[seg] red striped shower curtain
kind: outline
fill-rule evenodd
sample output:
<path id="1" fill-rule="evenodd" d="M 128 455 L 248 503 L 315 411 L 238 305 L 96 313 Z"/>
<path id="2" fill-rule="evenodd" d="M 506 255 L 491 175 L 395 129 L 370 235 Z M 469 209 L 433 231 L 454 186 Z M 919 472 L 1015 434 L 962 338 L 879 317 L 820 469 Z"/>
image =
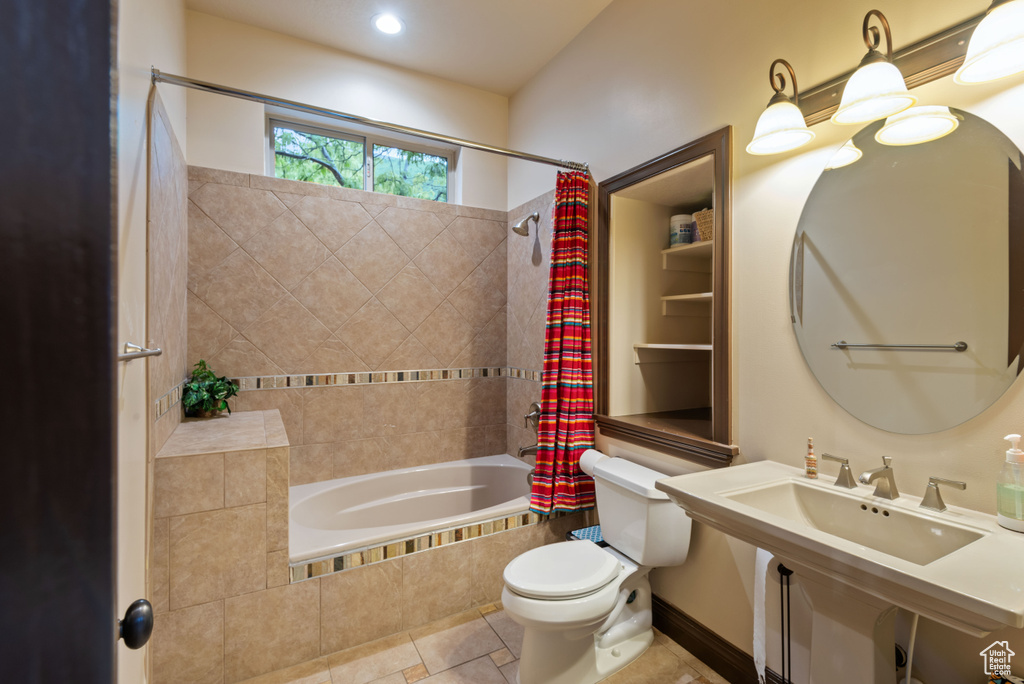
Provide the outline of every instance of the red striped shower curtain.
<path id="1" fill-rule="evenodd" d="M 593 408 L 593 391 L 588 276 L 588 206 L 590 182 L 589 175 L 581 172 L 559 172 L 556 186 L 541 405 L 537 456 L 530 505 L 532 511 L 545 514 L 555 511 L 570 511 L 591 508 L 595 506 L 594 481 L 580 470 L 578 460 L 583 451 L 594 445 Z"/>

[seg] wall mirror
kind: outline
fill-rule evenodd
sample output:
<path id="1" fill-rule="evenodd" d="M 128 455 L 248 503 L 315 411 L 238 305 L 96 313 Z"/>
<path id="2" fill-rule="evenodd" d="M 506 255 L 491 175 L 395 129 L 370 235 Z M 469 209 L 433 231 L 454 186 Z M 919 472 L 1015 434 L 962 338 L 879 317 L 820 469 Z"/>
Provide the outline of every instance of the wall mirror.
<path id="1" fill-rule="evenodd" d="M 1000 397 L 1020 373 L 1024 340 L 1024 178 L 1021 153 L 1009 138 L 986 120 L 952 108 L 960 123 L 952 133 L 931 142 L 907 146 L 884 146 L 874 139 L 883 121 L 871 123 L 850 139 L 863 156 L 850 165 L 823 170 L 803 209 L 794 240 L 790 273 L 790 299 L 793 325 L 804 359 L 826 392 L 847 411 L 865 423 L 894 433 L 923 434 L 951 428 L 979 414 Z"/>
<path id="2" fill-rule="evenodd" d="M 593 239 L 592 322 L 594 332 L 596 422 L 602 434 L 713 466 L 727 465 L 738 450 L 731 442 L 729 390 L 729 281 L 731 128 L 725 128 L 600 183 L 598 225 Z M 670 245 L 669 233 L 673 216 L 688 215 L 708 208 L 714 216 L 711 237 L 697 243 Z"/>

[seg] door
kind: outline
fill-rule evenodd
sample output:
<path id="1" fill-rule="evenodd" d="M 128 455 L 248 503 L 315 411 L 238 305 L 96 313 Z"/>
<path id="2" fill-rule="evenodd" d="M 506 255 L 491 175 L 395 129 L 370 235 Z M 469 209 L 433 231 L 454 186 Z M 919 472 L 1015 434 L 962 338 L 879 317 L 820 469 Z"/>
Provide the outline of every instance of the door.
<path id="1" fill-rule="evenodd" d="M 112 237 L 114 233 L 113 146 L 111 128 L 113 43 L 111 3 L 93 0 L 11 0 L 0 25 L 0 107 L 4 141 L 0 162 L 0 341 L 4 389 L 0 394 L 0 488 L 0 679 L 12 682 L 112 683 L 115 669 L 114 464 L 114 323 Z"/>

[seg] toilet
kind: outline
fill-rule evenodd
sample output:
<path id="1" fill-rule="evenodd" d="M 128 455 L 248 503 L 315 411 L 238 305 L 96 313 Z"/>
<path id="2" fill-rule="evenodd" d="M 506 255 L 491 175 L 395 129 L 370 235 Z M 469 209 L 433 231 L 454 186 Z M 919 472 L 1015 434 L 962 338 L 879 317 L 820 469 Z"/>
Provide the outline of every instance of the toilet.
<path id="1" fill-rule="evenodd" d="M 533 549 L 513 559 L 505 568 L 502 601 L 506 615 L 525 628 L 519 668 L 519 684 L 591 684 L 604 679 L 639 657 L 653 641 L 651 592 L 648 574 L 653 568 L 683 564 L 689 549 L 691 519 L 663 493 L 655 489 L 655 481 L 667 475 L 634 463 L 588 450 L 579 461 L 583 470 L 594 477 L 597 507 L 606 548 L 586 540 L 561 542 Z"/>

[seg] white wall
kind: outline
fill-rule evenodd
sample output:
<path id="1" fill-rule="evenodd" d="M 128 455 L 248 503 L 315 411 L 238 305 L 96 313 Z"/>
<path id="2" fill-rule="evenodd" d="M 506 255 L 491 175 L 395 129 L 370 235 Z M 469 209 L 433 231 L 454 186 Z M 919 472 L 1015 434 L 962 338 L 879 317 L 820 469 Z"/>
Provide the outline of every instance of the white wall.
<path id="1" fill-rule="evenodd" d="M 732 261 L 734 436 L 742 452 L 738 462 L 770 459 L 799 466 L 810 435 L 820 449 L 849 457 L 857 471 L 877 466 L 882 454 L 891 455 L 902 490 L 920 496 L 930 474 L 968 482 L 967 492 L 949 492 L 946 502 L 994 513 L 994 483 L 1003 459 L 1003 434 L 1024 431 L 1024 383 L 1018 382 L 985 413 L 956 428 L 932 435 L 902 436 L 872 428 L 851 417 L 824 393 L 803 361 L 790 324 L 787 292 L 790 248 L 802 206 L 831 152 L 854 132 L 826 123 L 816 126 L 817 139 L 805 149 L 779 157 L 757 158 L 744 153 L 757 119 L 772 94 L 766 76 L 771 60 L 782 56 L 792 63 L 805 89 L 855 67 L 864 53 L 860 24 L 875 2 L 820 3 L 809 1 L 682 3 L 671 0 L 616 0 L 510 102 L 509 146 L 589 162 L 598 181 L 726 125 L 734 125 L 734 243 Z M 656 573 L 655 586 L 660 594 L 746 651 L 751 650 L 752 549 L 702 527 L 686 566 Z M 1024 149 L 1024 76 L 1003 83 L 972 87 L 954 86 L 949 77 L 914 91 L 923 103 L 950 104 L 988 119 Z M 987 9 L 986 1 L 906 0 L 881 4 L 899 48 Z M 920 632 L 921 665 L 934 681 L 966 681 L 980 674 L 977 641 L 928 623 Z M 513 161 L 509 173 L 509 199 L 512 206 L 551 188 L 552 171 Z M 1024 645 L 1024 631 L 1000 635 Z M 714 593 L 701 589 L 715 583 Z"/>
<path id="2" fill-rule="evenodd" d="M 507 145 L 508 100 L 504 96 L 362 59 L 319 45 L 201 13 L 187 12 L 188 74 L 192 78 L 260 93 L 382 121 L 502 147 Z M 189 164 L 257 174 L 265 173 L 264 105 L 191 90 L 188 94 L 188 140 L 186 157 Z M 507 165 L 504 157 L 465 150 L 459 162 L 462 168 L 461 204 L 507 211 Z"/>
<path id="3" fill-rule="evenodd" d="M 183 0 L 122 0 L 118 4 L 118 188 L 117 282 L 118 292 L 118 347 L 128 341 L 146 345 L 147 239 L 147 103 L 152 65 L 171 72 L 185 70 L 185 13 Z M 151 421 L 145 360 L 118 364 L 117 566 L 118 570 L 117 609 L 119 616 L 137 598 L 146 597 L 147 535 L 147 427 Z M 148 680 L 146 660 L 148 648 L 133 652 L 120 643 L 118 647 L 118 682 L 137 684 Z M 180 144 L 185 142 L 185 94 L 165 87 L 160 91 Z"/>

